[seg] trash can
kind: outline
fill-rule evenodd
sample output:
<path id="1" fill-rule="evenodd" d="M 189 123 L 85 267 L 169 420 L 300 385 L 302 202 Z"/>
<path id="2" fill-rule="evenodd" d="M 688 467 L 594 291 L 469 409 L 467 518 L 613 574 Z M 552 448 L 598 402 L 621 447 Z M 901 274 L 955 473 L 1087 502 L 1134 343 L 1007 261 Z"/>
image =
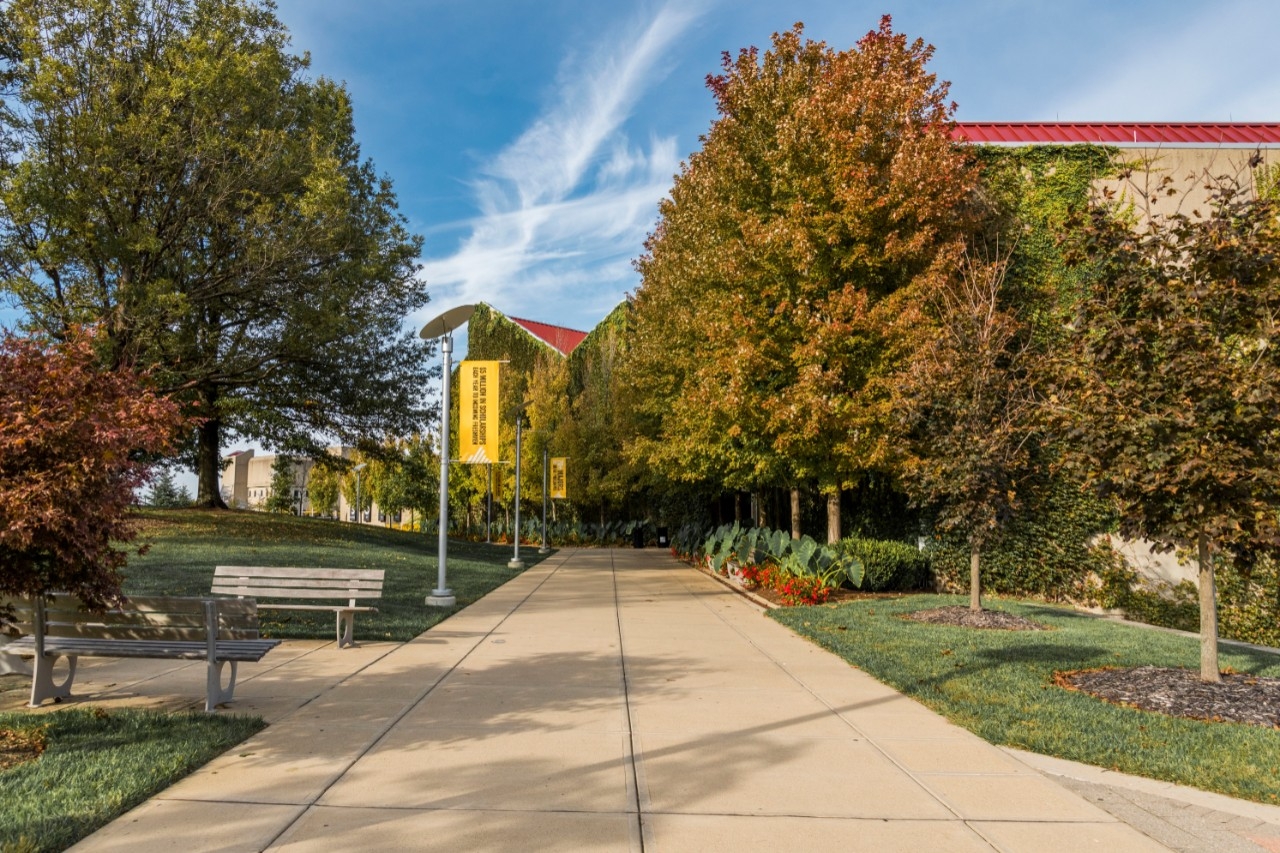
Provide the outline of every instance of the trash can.
<path id="1" fill-rule="evenodd" d="M 646 543 L 645 529 L 643 525 L 637 525 L 633 530 L 633 547 L 638 548 L 644 548 Z"/>
<path id="2" fill-rule="evenodd" d="M 669 547 L 668 534 L 668 528 L 664 526 L 657 527 L 657 543 L 659 547 Z"/>

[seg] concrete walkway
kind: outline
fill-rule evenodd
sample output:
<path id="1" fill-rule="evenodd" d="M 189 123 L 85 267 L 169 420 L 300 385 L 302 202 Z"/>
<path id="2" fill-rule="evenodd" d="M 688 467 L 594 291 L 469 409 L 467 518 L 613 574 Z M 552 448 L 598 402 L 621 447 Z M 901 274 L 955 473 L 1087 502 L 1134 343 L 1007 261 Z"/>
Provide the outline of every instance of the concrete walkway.
<path id="1" fill-rule="evenodd" d="M 849 851 L 1151 851 L 1171 849 L 1006 752 L 993 747 L 763 617 L 758 608 L 658 551 L 564 550 L 410 643 L 336 651 L 331 644 L 291 644 L 244 671 L 233 710 L 267 715 L 271 727 L 80 843 L 76 851 L 440 850 Z M 164 679 L 183 677 L 186 696 L 200 691 L 198 678 L 165 670 L 146 689 L 131 683 L 125 692 L 163 691 Z"/>

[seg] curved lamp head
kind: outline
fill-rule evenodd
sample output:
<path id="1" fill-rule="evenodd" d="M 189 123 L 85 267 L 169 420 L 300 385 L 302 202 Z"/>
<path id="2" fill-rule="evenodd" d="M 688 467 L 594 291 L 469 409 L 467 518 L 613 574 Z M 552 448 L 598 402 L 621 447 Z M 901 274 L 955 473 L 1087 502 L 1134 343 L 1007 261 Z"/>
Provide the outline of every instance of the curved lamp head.
<path id="1" fill-rule="evenodd" d="M 420 338 L 429 340 L 442 337 L 450 334 L 469 320 L 476 309 L 476 305 L 462 305 L 449 310 L 443 313 L 427 323 L 420 331 Z"/>

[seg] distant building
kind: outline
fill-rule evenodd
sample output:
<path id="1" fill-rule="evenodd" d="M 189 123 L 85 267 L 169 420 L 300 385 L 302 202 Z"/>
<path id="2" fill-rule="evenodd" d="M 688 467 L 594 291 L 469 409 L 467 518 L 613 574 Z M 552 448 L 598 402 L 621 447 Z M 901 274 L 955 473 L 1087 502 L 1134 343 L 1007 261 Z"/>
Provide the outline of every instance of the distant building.
<path id="1" fill-rule="evenodd" d="M 533 337 L 566 357 L 587 337 L 589 333 L 568 328 L 507 315 L 507 319 L 526 331 Z"/>
<path id="2" fill-rule="evenodd" d="M 1092 144 L 1120 149 L 1121 160 L 1143 164 L 1132 179 L 1155 197 L 1152 210 L 1167 215 L 1181 206 L 1188 214 L 1208 197 L 1202 181 L 1195 180 L 1205 175 L 1239 174 L 1244 179 L 1255 166 L 1272 167 L 1280 164 L 1280 123 L 992 122 L 961 122 L 955 127 L 954 138 L 977 144 L 1011 146 Z M 1112 191 L 1121 197 L 1129 192 L 1128 182 L 1114 177 L 1097 181 L 1098 190 Z M 1172 196 L 1155 192 L 1165 176 L 1171 177 L 1178 192 Z M 1257 160 L 1253 167 L 1249 163 L 1256 153 Z"/>
<path id="3" fill-rule="evenodd" d="M 508 359 L 514 369 L 521 372 L 529 370 L 540 353 L 550 352 L 562 357 L 568 357 L 579 344 L 587 337 L 589 333 L 565 327 L 507 315 L 485 303 L 479 303 L 468 325 L 468 345 L 467 358 L 472 359 Z"/>
<path id="4" fill-rule="evenodd" d="M 221 491 L 224 501 L 232 508 L 262 511 L 271 496 L 276 455 L 261 453 L 249 449 L 234 452 L 225 456 Z M 296 507 L 295 512 L 305 515 L 315 514 L 307 496 L 307 483 L 314 464 L 311 459 L 296 459 L 293 465 L 293 482 L 290 497 Z M 373 501 L 359 522 L 373 524 L 402 523 L 402 513 L 393 513 L 390 519 Z M 354 508 L 340 493 L 336 512 L 331 512 L 330 517 L 348 521 L 357 521 Z M 329 454 L 349 458 L 352 448 L 335 446 L 328 448 Z"/>

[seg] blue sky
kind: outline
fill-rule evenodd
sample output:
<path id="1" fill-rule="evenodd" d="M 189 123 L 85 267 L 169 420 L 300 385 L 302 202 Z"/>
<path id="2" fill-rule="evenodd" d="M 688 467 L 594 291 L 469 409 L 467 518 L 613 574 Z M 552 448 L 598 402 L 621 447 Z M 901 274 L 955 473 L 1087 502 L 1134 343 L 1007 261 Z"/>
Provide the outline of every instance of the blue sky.
<path id="1" fill-rule="evenodd" d="M 845 49 L 890 12 L 897 30 L 936 45 L 932 69 L 951 84 L 961 120 L 1280 120 L 1280 66 L 1273 59 L 1280 28 L 1280 4 L 1268 0 L 1123 2 L 1017 1 L 869 3 L 858 0 L 766 0 L 606 3 L 595 0 L 362 0 L 279 0 L 278 14 L 292 33 L 294 50 L 311 52 L 313 73 L 344 81 L 351 92 L 362 150 L 393 180 L 411 228 L 425 236 L 422 277 L 433 301 L 416 323 L 459 303 L 484 300 L 511 314 L 588 330 L 638 283 L 631 266 L 655 220 L 656 204 L 715 116 L 703 79 L 719 69 L 720 52 L 768 43 L 771 33 L 804 20 L 808 36 Z"/>
<path id="2" fill-rule="evenodd" d="M 666 3 L 584 0 L 278 0 L 278 15 L 292 33 L 294 51 L 311 53 L 313 75 L 344 81 L 351 94 L 361 149 L 393 181 L 411 229 L 425 236 L 422 278 L 433 302 L 411 322 L 417 325 L 455 304 L 484 300 L 511 314 L 588 330 L 639 283 L 631 266 L 655 220 L 657 203 L 715 116 L 704 77 L 719 70 L 720 52 L 768 43 L 771 33 L 803 20 L 809 36 L 841 49 L 849 47 L 888 11 L 898 30 L 936 45 L 932 70 L 950 82 L 961 120 L 1280 120 L 1279 4 L 1271 0 L 968 0 L 915 0 L 894 5 L 853 0 L 688 0 Z M 14 317 L 0 305 L 0 325 Z"/>

